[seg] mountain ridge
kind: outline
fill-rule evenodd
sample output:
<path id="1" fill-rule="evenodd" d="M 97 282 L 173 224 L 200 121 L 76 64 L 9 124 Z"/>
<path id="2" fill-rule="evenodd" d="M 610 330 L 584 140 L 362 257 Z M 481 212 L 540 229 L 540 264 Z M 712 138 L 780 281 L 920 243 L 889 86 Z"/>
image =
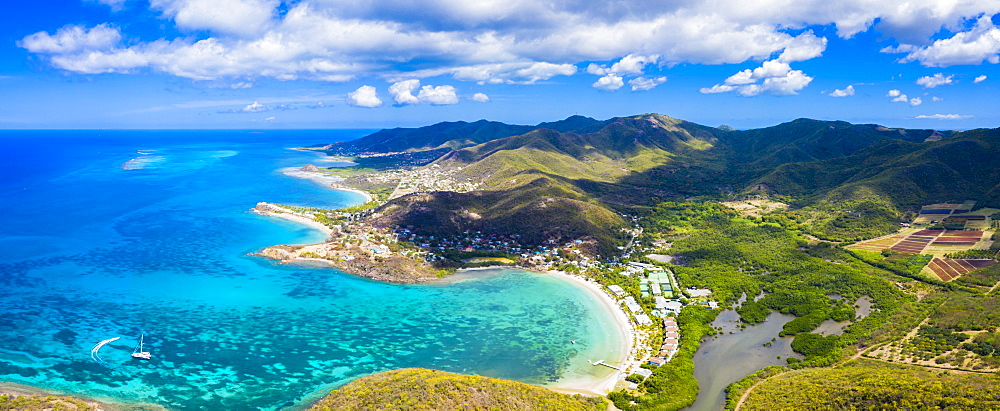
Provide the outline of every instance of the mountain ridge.
<path id="1" fill-rule="evenodd" d="M 488 139 L 475 145 L 469 142 L 491 135 L 480 130 L 511 130 L 490 122 L 462 123 L 439 123 L 409 135 L 428 137 L 434 144 L 418 141 L 402 148 L 418 151 L 428 148 L 444 151 L 430 165 L 454 170 L 456 180 L 475 182 L 479 188 L 471 193 L 423 193 L 421 197 L 393 199 L 379 209 L 375 219 L 380 226 L 404 225 L 426 233 L 473 229 L 504 235 L 521 235 L 536 241 L 595 240 L 604 256 L 623 240 L 616 232 L 628 226 L 620 214 L 667 199 L 705 199 L 730 200 L 748 196 L 776 195 L 799 207 L 870 200 L 885 210 L 879 226 L 890 227 L 892 217 L 932 201 L 975 199 L 989 204 L 1000 203 L 999 175 L 987 166 L 991 158 L 1000 158 L 998 130 L 959 132 L 888 128 L 880 125 L 806 119 L 798 119 L 762 129 L 736 130 L 706 126 L 654 113 L 599 121 L 581 116 L 535 126 L 524 133 Z M 554 227 L 543 228 L 539 215 L 545 215 Z M 379 132 L 363 138 L 371 142 L 376 137 L 394 136 Z M 460 130 L 480 134 L 462 137 Z M 973 151 L 973 156 L 963 156 L 962 151 Z M 447 134 L 431 135 L 447 128 Z"/>

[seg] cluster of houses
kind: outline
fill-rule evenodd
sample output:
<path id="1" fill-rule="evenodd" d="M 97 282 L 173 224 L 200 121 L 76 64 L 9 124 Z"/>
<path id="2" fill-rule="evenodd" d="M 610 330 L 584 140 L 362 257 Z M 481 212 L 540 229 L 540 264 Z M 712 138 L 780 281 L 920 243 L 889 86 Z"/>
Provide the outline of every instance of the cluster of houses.
<path id="1" fill-rule="evenodd" d="M 408 168 L 402 168 L 371 174 L 366 179 L 372 183 L 387 183 L 398 182 L 396 189 L 391 197 L 394 198 L 413 193 L 436 191 L 467 192 L 476 190 L 480 183 L 475 183 L 467 178 L 463 181 L 455 180 L 455 174 L 463 168 L 442 167 L 436 163 L 426 167 Z"/>
<path id="2" fill-rule="evenodd" d="M 679 341 L 680 337 L 679 328 L 674 317 L 663 317 L 664 339 L 660 348 L 659 352 L 647 360 L 648 364 L 659 366 L 665 364 L 675 355 L 679 348 Z M 650 369 L 640 367 L 636 367 L 629 371 L 640 375 L 645 378 L 649 378 L 654 372 Z M 627 385 L 629 389 L 637 389 L 639 385 L 631 383 Z"/>
<path id="3" fill-rule="evenodd" d="M 649 364 L 660 366 L 668 362 L 673 355 L 678 351 L 680 335 L 678 326 L 674 317 L 663 317 L 664 340 L 657 355 L 651 357 L 648 361 Z"/>

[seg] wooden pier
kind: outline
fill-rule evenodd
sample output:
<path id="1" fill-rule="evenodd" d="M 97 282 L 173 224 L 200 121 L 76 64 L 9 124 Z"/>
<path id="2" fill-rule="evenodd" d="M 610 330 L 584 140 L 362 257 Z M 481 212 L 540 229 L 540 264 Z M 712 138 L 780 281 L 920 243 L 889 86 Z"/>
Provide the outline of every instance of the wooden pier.
<path id="1" fill-rule="evenodd" d="M 595 362 L 588 360 L 589 363 L 594 366 L 605 366 L 616 370 L 620 370 L 620 368 L 606 363 L 605 364 L 604 360 L 600 360 L 597 362 Z"/>

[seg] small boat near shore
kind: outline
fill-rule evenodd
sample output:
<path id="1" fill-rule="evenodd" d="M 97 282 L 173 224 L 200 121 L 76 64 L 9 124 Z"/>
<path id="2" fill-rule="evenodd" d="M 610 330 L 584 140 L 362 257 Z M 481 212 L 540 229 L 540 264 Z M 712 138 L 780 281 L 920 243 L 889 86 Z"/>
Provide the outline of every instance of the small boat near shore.
<path id="1" fill-rule="evenodd" d="M 133 351 L 131 355 L 133 358 L 141 360 L 151 360 L 151 355 L 149 352 L 143 351 L 143 345 L 144 335 L 141 334 L 140 339 L 138 344 Z"/>

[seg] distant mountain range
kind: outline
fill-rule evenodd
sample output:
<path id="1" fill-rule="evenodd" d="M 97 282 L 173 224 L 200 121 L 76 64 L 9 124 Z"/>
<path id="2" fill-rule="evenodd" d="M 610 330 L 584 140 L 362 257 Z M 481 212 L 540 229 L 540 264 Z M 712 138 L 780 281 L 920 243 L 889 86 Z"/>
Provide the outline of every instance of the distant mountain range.
<path id="1" fill-rule="evenodd" d="M 518 233 L 534 241 L 588 238 L 596 240 L 600 252 L 608 252 L 621 241 L 621 228 L 628 225 L 619 212 L 668 199 L 698 198 L 728 200 L 763 194 L 779 197 L 798 206 L 869 200 L 885 203 L 891 214 L 935 202 L 975 199 L 984 204 L 1000 205 L 1000 129 L 984 129 L 962 132 L 887 128 L 879 125 L 800 119 L 766 128 L 741 131 L 706 126 L 657 114 L 597 120 L 579 116 L 529 127 L 487 121 L 442 123 L 420 128 L 383 130 L 357 140 L 324 146 L 331 155 L 382 152 L 425 152 L 438 149 L 443 154 L 432 163 L 442 167 L 462 168 L 458 176 L 481 184 L 482 191 L 467 193 L 425 193 L 391 200 L 376 217 L 381 224 L 402 224 L 429 232 L 475 229 L 505 234 Z"/>

